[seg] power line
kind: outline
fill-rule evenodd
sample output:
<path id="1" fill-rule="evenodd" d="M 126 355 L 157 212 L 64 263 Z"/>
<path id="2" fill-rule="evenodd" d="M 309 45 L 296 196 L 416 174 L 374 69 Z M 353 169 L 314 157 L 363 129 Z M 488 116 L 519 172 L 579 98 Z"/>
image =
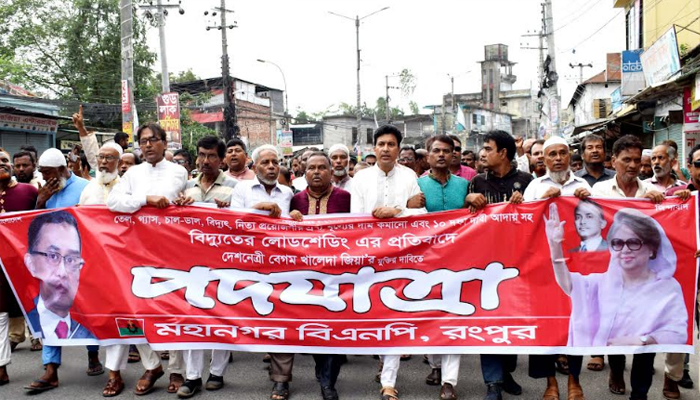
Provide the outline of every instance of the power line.
<path id="1" fill-rule="evenodd" d="M 622 10 L 616 14 L 602 26 L 582 41 L 580 42 L 576 45 L 564 51 L 559 52 L 558 54 L 568 53 L 569 51 L 573 50 L 590 39 L 598 33 L 608 25 L 620 15 L 622 14 L 624 10 Z"/>

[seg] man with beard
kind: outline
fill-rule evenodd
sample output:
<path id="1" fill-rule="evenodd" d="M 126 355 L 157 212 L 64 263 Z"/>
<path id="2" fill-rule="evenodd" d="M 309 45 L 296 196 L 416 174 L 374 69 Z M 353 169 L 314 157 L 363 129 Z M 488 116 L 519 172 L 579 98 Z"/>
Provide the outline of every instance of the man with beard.
<path id="1" fill-rule="evenodd" d="M 133 153 L 123 153 L 121 157 L 121 164 L 119 170 L 119 177 L 123 176 L 126 171 L 133 166 L 141 164 L 141 159 L 137 154 Z"/>
<path id="2" fill-rule="evenodd" d="M 349 175 L 349 169 L 350 153 L 348 148 L 342 144 L 332 145 L 329 151 L 329 155 L 332 165 L 332 185 L 349 192 L 352 184 L 352 179 Z"/>
<path id="3" fill-rule="evenodd" d="M 45 183 L 39 174 L 38 178 L 35 173 L 36 169 L 36 159 L 32 153 L 27 151 L 21 151 L 13 154 L 14 171 L 14 175 L 17 181 L 17 182 L 31 185 L 38 189 L 42 185 Z"/>
<path id="4" fill-rule="evenodd" d="M 11 362 L 11 348 L 23 340 L 15 342 L 11 342 L 12 324 L 21 327 L 23 337 L 25 327 L 24 320 L 16 299 L 4 274 L 0 274 L 0 386 L 10 383 L 6 367 Z M 0 215 L 7 212 L 24 211 L 33 209 L 38 195 L 37 189 L 33 185 L 12 181 L 13 171 L 9 153 L 0 148 Z M 11 323 L 13 319 L 15 323 Z"/>
<path id="5" fill-rule="evenodd" d="M 255 209 L 270 212 L 270 216 L 274 218 L 289 214 L 289 208 L 293 193 L 290 188 L 278 183 L 279 165 L 277 148 L 271 145 L 262 145 L 254 150 L 252 157 L 255 167 L 255 177 L 251 180 L 240 181 L 232 191 L 230 209 Z"/>
<path id="6" fill-rule="evenodd" d="M 331 184 L 331 160 L 322 152 L 314 152 L 307 160 L 306 169 L 307 189 L 296 194 L 292 199 L 290 207 L 290 216 L 295 219 L 300 220 L 306 215 L 312 215 L 350 213 L 350 193 L 338 187 Z M 320 383 L 323 400 L 338 400 L 338 394 L 335 387 L 342 363 L 345 359 L 345 355 L 323 354 L 314 354 L 316 376 Z M 294 354 L 271 354 L 271 375 L 276 382 L 291 382 Z M 337 149 L 336 154 L 341 151 Z"/>
<path id="7" fill-rule="evenodd" d="M 611 179 L 615 175 L 615 171 L 604 168 L 605 152 L 603 138 L 595 134 L 590 134 L 584 138 L 581 144 L 581 148 L 583 152 L 582 156 L 584 163 L 584 167 L 575 173 L 576 176 L 585 179 L 588 184 L 592 187 L 597 183 Z"/>
<path id="8" fill-rule="evenodd" d="M 656 188 L 660 192 L 664 193 L 671 188 L 685 185 L 686 183 L 676 178 L 672 172 L 672 165 L 676 162 L 677 154 L 674 148 L 664 144 L 656 146 L 652 149 L 651 160 L 653 167 L 653 177 L 644 180 L 644 182 L 649 184 Z"/>
<path id="9" fill-rule="evenodd" d="M 654 172 L 651 158 L 652 154 L 652 150 L 646 149 L 642 153 L 642 157 L 640 173 L 639 177 L 643 180 L 646 180 L 654 176 Z"/>
<path id="10" fill-rule="evenodd" d="M 570 153 L 566 140 L 559 137 L 552 137 L 543 144 L 544 161 L 547 171 L 544 176 L 534 179 L 527 187 L 523 196 L 525 202 L 539 199 L 552 198 L 562 195 L 573 195 L 581 199 L 585 199 L 590 196 L 591 188 L 583 178 L 577 177 L 570 171 Z M 559 392 L 556 377 L 556 367 L 557 355 L 530 355 L 529 360 L 529 375 L 533 378 L 547 378 L 547 385 L 543 397 L 545 399 L 559 398 Z M 568 383 L 568 400 L 584 400 L 582 388 L 579 381 L 583 356 L 568 355 L 569 374 Z"/>
<path id="11" fill-rule="evenodd" d="M 67 167 L 66 159 L 60 150 L 54 148 L 50 148 L 45 151 L 39 159 L 39 170 L 46 181 L 46 184 L 40 188 L 36 208 L 40 209 L 47 208 L 58 208 L 74 206 L 79 203 L 80 196 L 88 181 L 82 178 L 75 176 Z"/>
<path id="12" fill-rule="evenodd" d="M 233 138 L 227 144 L 227 149 L 224 161 L 228 168 L 227 173 L 228 176 L 239 181 L 255 179 L 255 172 L 247 167 L 247 149 L 245 143 L 241 140 L 237 138 Z"/>
<path id="13" fill-rule="evenodd" d="M 130 168 L 120 179 L 107 198 L 107 206 L 112 212 L 127 213 L 134 213 L 147 205 L 161 209 L 166 208 L 186 189 L 188 174 L 184 167 L 168 161 L 164 158 L 166 146 L 166 133 L 157 123 L 146 123 L 137 130 L 137 140 L 146 162 Z M 153 390 L 155 383 L 164 373 L 159 361 L 155 363 L 153 350 L 147 345 L 139 348 L 143 364 L 153 361 L 146 366 L 146 370 L 137 383 L 135 393 L 142 396 Z M 170 374 L 170 383 L 167 389 L 168 393 L 176 393 L 179 388 L 184 381 L 183 375 L 185 371 L 182 351 L 170 351 L 170 361 L 168 367 Z"/>
<path id="14" fill-rule="evenodd" d="M 544 163 L 544 152 L 543 150 L 544 140 L 536 140 L 533 144 L 530 150 L 530 160 L 532 168 L 533 177 L 538 178 L 544 176 L 546 173 L 546 167 Z"/>
<path id="15" fill-rule="evenodd" d="M 121 162 L 120 157 L 123 151 L 120 145 L 113 142 L 109 142 L 101 147 L 96 158 L 98 162 L 98 168 L 96 174 L 96 178 L 90 181 L 81 194 L 79 205 L 104 205 L 108 195 L 120 178 L 118 173 Z"/>

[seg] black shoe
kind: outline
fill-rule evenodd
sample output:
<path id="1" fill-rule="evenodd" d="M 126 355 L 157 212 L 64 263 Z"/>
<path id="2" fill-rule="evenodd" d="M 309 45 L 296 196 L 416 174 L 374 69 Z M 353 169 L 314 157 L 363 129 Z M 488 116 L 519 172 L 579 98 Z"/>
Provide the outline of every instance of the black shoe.
<path id="1" fill-rule="evenodd" d="M 186 380 L 180 387 L 177 392 L 177 396 L 180 398 L 190 398 L 196 394 L 197 392 L 201 390 L 202 386 L 202 378 L 192 380 Z"/>
<path id="2" fill-rule="evenodd" d="M 205 389 L 209 391 L 217 390 L 221 389 L 224 385 L 224 381 L 223 376 L 218 376 L 211 374 L 210 374 L 205 385 Z"/>
<path id="3" fill-rule="evenodd" d="M 501 388 L 499 384 L 487 384 L 487 392 L 485 398 L 484 396 L 484 400 L 502 400 Z"/>
<path id="4" fill-rule="evenodd" d="M 338 394 L 335 388 L 328 386 L 323 386 L 325 387 L 321 387 L 321 392 L 323 400 L 339 400 Z"/>
<path id="5" fill-rule="evenodd" d="M 504 380 L 501 386 L 502 390 L 509 394 L 518 396 L 522 394 L 522 388 L 513 378 L 511 374 L 506 372 L 504 375 Z"/>
<path id="6" fill-rule="evenodd" d="M 689 377 L 689 372 L 688 370 L 684 370 L 682 379 L 678 382 L 678 386 L 679 386 L 686 389 L 691 389 L 694 387 L 694 383 L 690 376 Z"/>

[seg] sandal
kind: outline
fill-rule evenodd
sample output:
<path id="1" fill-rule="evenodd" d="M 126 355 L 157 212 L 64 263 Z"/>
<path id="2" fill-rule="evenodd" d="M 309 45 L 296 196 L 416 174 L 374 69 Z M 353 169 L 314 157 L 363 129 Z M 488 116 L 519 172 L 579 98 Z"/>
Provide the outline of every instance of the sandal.
<path id="1" fill-rule="evenodd" d="M 555 365 L 556 363 L 556 371 L 564 375 L 569 375 L 569 368 L 568 359 L 566 355 L 559 355 L 556 360 Z"/>
<path id="2" fill-rule="evenodd" d="M 120 395 L 124 388 L 124 383 L 122 379 L 109 379 L 106 384 L 104 388 L 102 393 L 103 397 L 114 397 Z"/>
<path id="3" fill-rule="evenodd" d="M 456 392 L 454 388 L 451 384 L 447 383 L 443 384 L 439 395 L 441 400 L 457 400 L 457 396 Z"/>
<path id="4" fill-rule="evenodd" d="M 128 363 L 135 363 L 140 361 L 140 354 L 137 349 L 134 345 L 130 345 L 129 349 L 128 358 Z"/>
<path id="5" fill-rule="evenodd" d="M 88 364 L 88 368 L 86 372 L 88 376 L 95 376 L 103 374 L 105 371 L 103 366 L 101 362 L 99 361 L 94 361 L 96 362 L 89 361 Z"/>
<path id="6" fill-rule="evenodd" d="M 157 380 L 163 376 L 164 374 L 162 367 L 163 366 L 159 366 L 155 369 L 151 370 L 146 370 L 137 383 L 135 394 L 141 396 L 149 393 L 152 391 Z M 139 387 L 144 388 L 139 390 Z"/>
<path id="7" fill-rule="evenodd" d="M 436 386 L 441 384 L 441 368 L 433 368 L 431 372 L 426 378 L 426 384 L 433 386 Z"/>
<path id="8" fill-rule="evenodd" d="M 406 355 L 401 355 L 400 358 L 401 361 L 406 361 L 411 359 L 412 357 L 412 355 L 408 354 Z"/>
<path id="9" fill-rule="evenodd" d="M 604 358 L 602 357 L 592 357 L 588 364 L 587 365 L 587 369 L 593 371 L 602 371 L 604 367 Z"/>
<path id="10" fill-rule="evenodd" d="M 40 339 L 33 339 L 32 338 L 31 343 L 30 351 L 42 351 L 43 347 L 42 343 L 41 343 Z"/>
<path id="11" fill-rule="evenodd" d="M 39 393 L 54 389 L 58 387 L 58 381 L 54 382 L 50 382 L 43 379 L 38 379 L 34 381 L 29 385 L 23 388 L 31 393 Z"/>
<path id="12" fill-rule="evenodd" d="M 184 378 L 181 374 L 171 373 L 169 379 L 169 385 L 167 389 L 168 394 L 169 393 L 177 393 L 180 387 L 184 382 Z"/>
<path id="13" fill-rule="evenodd" d="M 381 400 L 399 400 L 398 393 L 398 392 L 395 388 L 391 387 L 382 387 L 381 392 L 380 390 Z"/>
<path id="14" fill-rule="evenodd" d="M 165 360 L 166 361 L 170 359 L 169 351 L 168 353 L 167 351 L 160 354 L 160 356 L 161 360 Z"/>
<path id="15" fill-rule="evenodd" d="M 271 400 L 288 400 L 289 396 L 289 386 L 288 382 L 275 382 L 270 397 Z"/>

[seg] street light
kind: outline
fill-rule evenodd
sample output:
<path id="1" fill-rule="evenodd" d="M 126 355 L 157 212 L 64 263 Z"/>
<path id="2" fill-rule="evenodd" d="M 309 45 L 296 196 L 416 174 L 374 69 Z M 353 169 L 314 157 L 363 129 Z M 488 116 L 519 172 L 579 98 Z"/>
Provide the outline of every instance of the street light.
<path id="1" fill-rule="evenodd" d="M 360 62 L 361 64 L 359 41 L 359 33 L 360 21 L 365 19 L 382 11 L 389 9 L 388 6 L 361 17 L 357 16 L 353 18 L 333 12 L 329 11 L 329 14 L 354 21 L 356 28 L 357 69 L 357 111 L 356 109 L 357 119 L 358 146 L 361 150 L 364 135 L 361 134 L 361 99 L 360 76 Z"/>
<path id="2" fill-rule="evenodd" d="M 280 66 L 273 62 L 267 60 L 257 59 L 257 62 L 270 64 L 274 66 L 279 70 L 281 74 L 283 79 L 285 98 L 284 105 L 284 109 L 285 119 L 287 123 L 287 130 L 289 125 L 288 122 L 288 93 L 287 89 L 286 80 L 284 73 Z"/>

